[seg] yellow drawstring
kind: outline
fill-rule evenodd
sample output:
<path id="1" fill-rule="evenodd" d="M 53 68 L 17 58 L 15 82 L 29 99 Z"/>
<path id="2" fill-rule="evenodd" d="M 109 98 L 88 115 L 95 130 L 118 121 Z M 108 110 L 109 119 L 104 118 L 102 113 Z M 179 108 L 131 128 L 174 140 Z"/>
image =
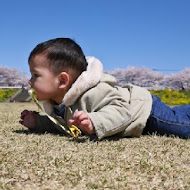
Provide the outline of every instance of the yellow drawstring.
<path id="1" fill-rule="evenodd" d="M 69 130 L 68 130 L 57 120 L 51 116 L 46 113 L 41 106 L 38 101 L 36 97 L 36 95 L 35 90 L 31 88 L 31 89 L 28 90 L 28 92 L 32 99 L 36 104 L 41 111 L 54 123 L 63 129 L 65 132 L 73 137 L 75 137 L 75 138 L 79 136 L 81 133 L 80 129 L 78 128 L 74 125 L 69 126 Z"/>

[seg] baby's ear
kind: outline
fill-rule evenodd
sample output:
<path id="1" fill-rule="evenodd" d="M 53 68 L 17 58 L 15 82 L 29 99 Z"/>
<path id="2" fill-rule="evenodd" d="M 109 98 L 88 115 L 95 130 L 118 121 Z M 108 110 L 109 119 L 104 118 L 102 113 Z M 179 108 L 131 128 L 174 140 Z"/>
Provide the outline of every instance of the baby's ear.
<path id="1" fill-rule="evenodd" d="M 70 77 L 69 76 L 66 72 L 61 72 L 58 77 L 59 77 L 59 88 L 64 88 L 68 86 L 69 84 Z"/>

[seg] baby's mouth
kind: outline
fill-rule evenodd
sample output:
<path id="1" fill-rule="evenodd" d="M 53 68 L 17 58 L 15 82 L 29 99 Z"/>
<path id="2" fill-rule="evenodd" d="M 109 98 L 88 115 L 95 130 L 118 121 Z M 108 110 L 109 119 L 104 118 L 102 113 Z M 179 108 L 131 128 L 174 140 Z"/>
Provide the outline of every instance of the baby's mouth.
<path id="1" fill-rule="evenodd" d="M 28 92 L 32 99 L 37 99 L 37 95 L 34 89 L 32 88 L 31 87 L 28 91 Z"/>

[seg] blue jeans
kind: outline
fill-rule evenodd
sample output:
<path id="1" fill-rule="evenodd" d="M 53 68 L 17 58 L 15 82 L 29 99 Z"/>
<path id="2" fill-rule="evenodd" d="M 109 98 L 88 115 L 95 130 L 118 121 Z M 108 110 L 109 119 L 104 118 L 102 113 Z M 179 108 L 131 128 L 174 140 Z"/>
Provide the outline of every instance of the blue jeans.
<path id="1" fill-rule="evenodd" d="M 171 108 L 163 103 L 157 96 L 152 95 L 153 101 L 152 109 L 145 128 L 143 132 L 143 134 L 150 134 L 155 133 L 161 135 L 172 135 L 177 136 L 181 138 L 190 138 L 190 105 L 183 105 Z"/>

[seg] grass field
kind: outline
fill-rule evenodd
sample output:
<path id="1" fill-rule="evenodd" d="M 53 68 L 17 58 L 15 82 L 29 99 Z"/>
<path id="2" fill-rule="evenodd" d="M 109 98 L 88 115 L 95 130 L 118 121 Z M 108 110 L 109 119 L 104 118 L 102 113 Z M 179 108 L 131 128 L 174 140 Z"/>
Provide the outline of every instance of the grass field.
<path id="1" fill-rule="evenodd" d="M 111 189 L 118 190 L 127 189 L 143 190 L 149 189 L 157 190 L 161 189 L 165 190 L 175 190 L 190 189 L 190 140 L 186 140 L 170 137 L 148 136 L 143 136 L 139 138 L 107 139 L 99 142 L 95 142 L 86 137 L 81 137 L 76 140 L 66 137 L 54 134 L 32 134 L 18 123 L 21 111 L 27 108 L 36 110 L 36 106 L 31 103 L 0 103 L 0 120 L 1 124 L 0 129 L 0 189 L 46 190 L 63 189 L 67 190 L 72 189 L 76 190 L 97 189 Z"/>

